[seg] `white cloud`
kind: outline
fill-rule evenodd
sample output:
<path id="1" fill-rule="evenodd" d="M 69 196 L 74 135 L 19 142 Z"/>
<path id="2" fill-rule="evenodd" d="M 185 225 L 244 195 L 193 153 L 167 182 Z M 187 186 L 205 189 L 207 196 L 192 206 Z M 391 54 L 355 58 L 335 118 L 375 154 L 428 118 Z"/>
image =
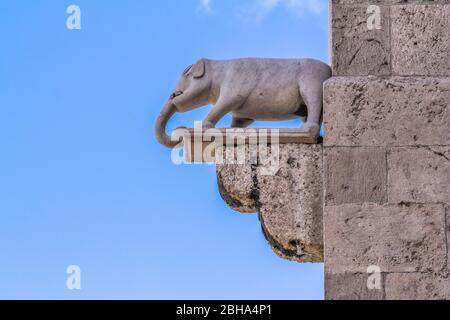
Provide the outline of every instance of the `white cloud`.
<path id="1" fill-rule="evenodd" d="M 283 8 L 294 13 L 299 15 L 308 14 L 320 14 L 326 11 L 328 0 L 253 0 L 252 6 L 245 9 L 247 15 L 256 16 L 258 20 L 259 20 L 277 8 Z M 198 0 L 199 3 L 197 11 L 202 13 L 213 14 L 212 3 L 220 0 Z M 242 10 L 245 7 L 241 7 Z"/>
<path id="2" fill-rule="evenodd" d="M 211 5 L 212 0 L 200 0 L 200 2 L 198 6 L 198 12 L 206 13 L 208 14 L 212 14 L 213 12 L 212 7 L 212 3 Z"/>
<path id="3" fill-rule="evenodd" d="M 293 11 L 298 14 L 304 14 L 308 13 L 319 14 L 323 12 L 327 7 L 327 0 L 257 0 L 257 3 L 260 8 L 261 12 L 260 13 L 264 15 L 269 13 L 278 7 L 283 7 L 289 10 Z"/>

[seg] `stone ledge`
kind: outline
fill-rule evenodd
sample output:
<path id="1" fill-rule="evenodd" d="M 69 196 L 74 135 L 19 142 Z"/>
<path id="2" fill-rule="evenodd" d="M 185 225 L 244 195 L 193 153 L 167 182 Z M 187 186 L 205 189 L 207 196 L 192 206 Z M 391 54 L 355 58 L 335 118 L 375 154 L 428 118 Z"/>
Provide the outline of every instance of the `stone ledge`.
<path id="1" fill-rule="evenodd" d="M 220 129 L 214 128 L 204 131 L 201 129 L 191 129 L 183 128 L 175 130 L 175 136 L 183 138 L 183 145 L 185 153 L 185 159 L 187 162 L 206 163 L 220 163 L 225 159 L 219 159 L 216 155 L 216 151 L 218 147 L 227 146 L 251 145 L 255 147 L 268 144 L 286 144 L 290 143 L 303 144 L 316 144 L 317 140 L 309 132 L 298 129 L 291 129 L 287 128 L 279 129 L 247 128 L 243 129 L 239 128 L 224 128 Z M 256 153 L 253 149 L 251 152 Z M 252 157 L 256 156 L 253 153 Z"/>
<path id="2" fill-rule="evenodd" d="M 290 143 L 279 145 L 279 161 L 277 169 L 273 170 L 273 174 L 267 174 L 267 165 L 260 162 L 256 164 L 233 164 L 217 165 L 217 174 L 220 193 L 225 202 L 233 209 L 245 213 L 258 211 L 263 231 L 274 252 L 281 257 L 290 260 L 301 262 L 323 262 L 322 203 L 322 145 L 294 144 Z M 223 147 L 225 153 L 236 153 L 238 149 Z M 239 147 L 248 149 L 248 145 Z"/>

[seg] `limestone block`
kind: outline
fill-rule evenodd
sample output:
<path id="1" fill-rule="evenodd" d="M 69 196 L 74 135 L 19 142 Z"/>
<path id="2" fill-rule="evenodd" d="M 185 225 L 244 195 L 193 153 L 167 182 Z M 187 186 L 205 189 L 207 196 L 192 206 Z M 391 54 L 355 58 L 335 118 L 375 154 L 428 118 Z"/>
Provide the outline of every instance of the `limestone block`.
<path id="1" fill-rule="evenodd" d="M 385 285 L 386 299 L 391 300 L 439 300 L 450 299 L 450 278 L 433 273 L 393 273 L 387 275 Z"/>
<path id="2" fill-rule="evenodd" d="M 382 285 L 380 289 L 368 289 L 367 282 L 369 274 L 354 273 L 338 274 L 327 273 L 325 277 L 326 285 L 325 295 L 327 300 L 435 300 L 450 299 L 450 279 L 446 274 L 426 273 L 397 273 L 381 274 L 381 281 Z"/>
<path id="3" fill-rule="evenodd" d="M 367 14 L 368 4 L 347 6 L 334 3 L 331 7 L 331 56 L 333 75 L 337 76 L 350 75 L 348 76 L 367 75 L 388 75 L 391 73 L 390 58 L 390 30 L 389 7 L 381 7 L 381 29 L 377 29 L 369 30 L 367 23 L 369 15 Z"/>
<path id="4" fill-rule="evenodd" d="M 446 232 L 447 236 L 446 238 L 447 248 L 450 248 L 450 226 L 450 204 L 446 204 L 445 207 L 445 216 Z M 450 274 L 450 262 L 448 258 L 447 263 L 447 270 Z"/>
<path id="5" fill-rule="evenodd" d="M 450 0 L 332 0 L 330 1 L 334 4 L 344 4 L 348 5 L 355 4 L 378 4 L 383 5 L 412 4 L 450 4 Z"/>
<path id="6" fill-rule="evenodd" d="M 388 182 L 389 203 L 411 202 L 428 203 L 426 202 L 436 203 L 441 202 L 450 203 L 450 146 L 444 147 L 430 146 L 428 147 L 404 147 L 391 149 L 388 153 L 388 167 L 389 169 Z"/>
<path id="7" fill-rule="evenodd" d="M 331 55 L 333 74 L 337 76 L 390 75 L 450 76 L 450 63 L 448 57 L 448 53 L 450 49 L 450 35 L 448 31 L 448 22 L 450 18 L 450 0 L 336 0 L 332 0 L 331 11 Z M 369 29 L 367 23 L 369 16 L 367 10 L 370 5 L 380 5 L 381 29 Z"/>
<path id="8" fill-rule="evenodd" d="M 323 188 L 322 183 L 322 146 L 292 143 L 279 145 L 278 160 L 264 163 L 259 160 L 257 164 L 225 165 L 217 165 L 217 175 L 222 197 L 233 209 L 242 212 L 258 211 L 263 231 L 274 252 L 283 258 L 300 262 L 323 262 L 322 201 Z M 277 168 L 273 171 L 267 170 L 269 164 Z M 269 150 L 263 153 L 270 154 Z M 227 149 L 231 147 L 223 147 Z"/>
<path id="9" fill-rule="evenodd" d="M 331 270 L 335 273 L 366 273 L 368 267 L 374 265 L 379 267 L 382 272 L 439 272 L 445 267 L 447 250 L 445 240 L 444 206 L 436 204 L 414 204 L 392 205 L 360 204 L 347 204 L 338 206 L 325 206 L 324 213 L 325 261 L 327 270 Z"/>
<path id="10" fill-rule="evenodd" d="M 380 289 L 369 289 L 367 285 L 369 274 L 365 273 L 345 273 L 339 274 L 326 272 L 325 277 L 325 298 L 328 300 L 383 300 L 385 295 L 384 289 L 383 285 Z M 381 274 L 381 281 L 383 284 L 385 275 Z"/>
<path id="11" fill-rule="evenodd" d="M 450 34 L 449 30 L 450 18 L 450 5 L 403 5 L 401 6 L 393 6 L 391 10 L 392 35 L 392 66 L 394 75 L 414 75 L 437 76 L 450 76 L 450 61 L 449 57 L 450 47 Z"/>
<path id="12" fill-rule="evenodd" d="M 324 99 L 324 106 L 325 146 L 405 146 L 428 145 L 447 145 L 450 140 L 450 77 L 443 78 L 403 77 L 380 78 L 372 77 L 335 77 L 325 82 Z"/>
<path id="13" fill-rule="evenodd" d="M 386 167 L 386 152 L 384 148 L 374 147 L 333 147 L 324 149 L 324 175 L 325 201 L 326 205 L 337 205 L 347 203 L 358 203 L 371 202 L 383 204 L 387 202 L 386 185 L 387 170 Z"/>

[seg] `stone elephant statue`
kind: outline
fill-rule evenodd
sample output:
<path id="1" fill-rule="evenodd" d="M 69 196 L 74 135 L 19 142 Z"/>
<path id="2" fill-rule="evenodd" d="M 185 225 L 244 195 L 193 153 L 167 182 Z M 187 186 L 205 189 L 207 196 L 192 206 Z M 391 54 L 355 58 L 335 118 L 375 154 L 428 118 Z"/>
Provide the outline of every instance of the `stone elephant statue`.
<path id="1" fill-rule="evenodd" d="M 219 120 L 230 112 L 232 116 L 231 127 L 244 128 L 248 126 L 256 120 L 267 121 L 277 121 L 299 118 L 305 121 L 301 129 L 309 133 L 316 139 L 319 135 L 323 104 L 323 83 L 331 77 L 331 68 L 325 63 L 311 59 L 273 59 L 246 58 L 233 60 L 218 60 L 200 59 L 197 63 L 186 68 L 156 122 L 155 133 L 157 140 L 166 147 L 173 148 L 178 145 L 179 141 L 173 141 L 166 133 L 166 125 L 175 112 L 186 112 L 212 103 L 213 109 L 202 123 L 204 129 L 213 128 Z"/>

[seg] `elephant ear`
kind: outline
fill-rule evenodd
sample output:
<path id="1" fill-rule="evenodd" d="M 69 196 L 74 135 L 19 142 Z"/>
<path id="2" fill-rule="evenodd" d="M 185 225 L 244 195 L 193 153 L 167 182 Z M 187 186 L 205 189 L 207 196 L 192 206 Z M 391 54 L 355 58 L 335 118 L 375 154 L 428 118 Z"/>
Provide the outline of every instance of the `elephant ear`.
<path id="1" fill-rule="evenodd" d="M 192 68 L 192 73 L 194 78 L 199 79 L 197 78 L 202 78 L 205 74 L 205 59 L 200 59 Z"/>

